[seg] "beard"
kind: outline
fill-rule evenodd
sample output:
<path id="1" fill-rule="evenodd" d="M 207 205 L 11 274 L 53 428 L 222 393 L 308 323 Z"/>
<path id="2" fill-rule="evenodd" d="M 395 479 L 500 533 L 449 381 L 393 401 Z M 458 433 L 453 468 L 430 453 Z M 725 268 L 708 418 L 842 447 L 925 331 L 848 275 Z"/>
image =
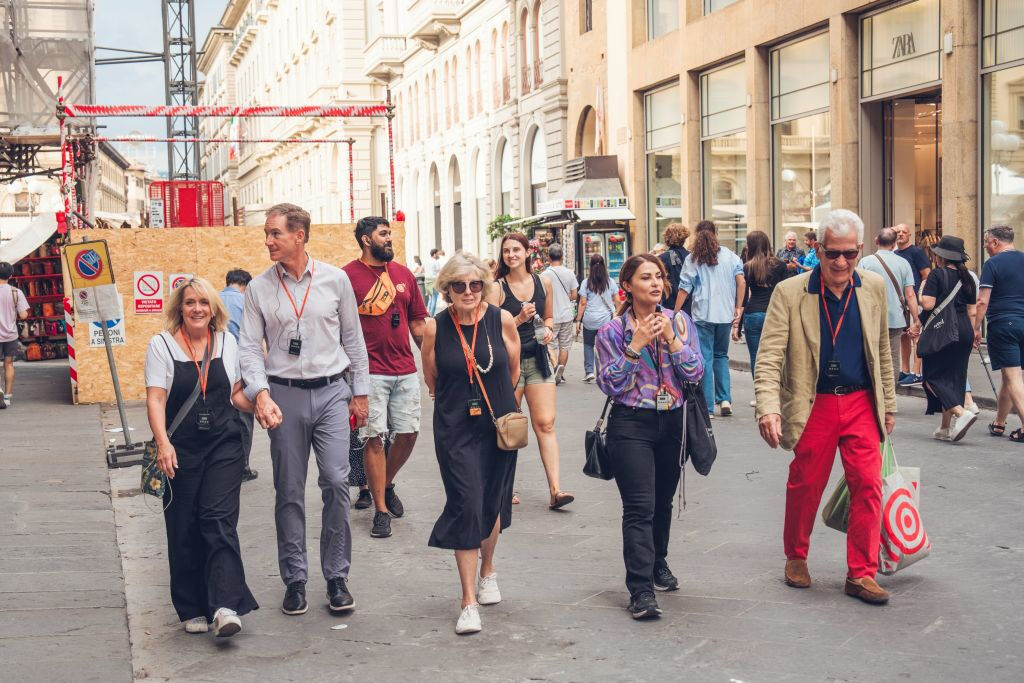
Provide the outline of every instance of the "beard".
<path id="1" fill-rule="evenodd" d="M 394 259 L 394 249 L 389 245 L 383 245 L 371 244 L 370 249 L 371 255 L 377 260 L 384 262 L 388 262 Z"/>

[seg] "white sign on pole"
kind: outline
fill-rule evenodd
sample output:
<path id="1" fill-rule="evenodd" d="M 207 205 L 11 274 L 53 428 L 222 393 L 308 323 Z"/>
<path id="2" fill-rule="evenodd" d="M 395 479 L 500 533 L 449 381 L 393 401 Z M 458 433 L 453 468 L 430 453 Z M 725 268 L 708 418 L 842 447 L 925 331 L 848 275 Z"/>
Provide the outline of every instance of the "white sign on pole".
<path id="1" fill-rule="evenodd" d="M 172 292 L 185 283 L 193 279 L 194 275 L 190 273 L 171 273 L 168 278 L 169 290 Z"/>
<path id="2" fill-rule="evenodd" d="M 106 323 L 110 340 L 112 346 L 124 346 L 126 342 L 124 318 L 112 320 L 107 320 Z M 101 323 L 97 321 L 89 322 L 89 339 L 88 343 L 89 347 L 104 347 L 104 341 Z"/>
<path id="3" fill-rule="evenodd" d="M 121 298 L 115 284 L 84 288 L 74 289 L 74 308 L 79 322 L 96 322 L 102 320 L 113 320 L 124 316 Z"/>
<path id="4" fill-rule="evenodd" d="M 149 226 L 152 228 L 165 228 L 166 226 L 165 222 L 164 203 L 164 199 L 150 199 L 150 217 Z"/>
<path id="5" fill-rule="evenodd" d="M 135 271 L 133 283 L 134 308 L 135 314 L 159 314 L 163 312 L 164 299 L 163 282 L 163 271 Z"/>

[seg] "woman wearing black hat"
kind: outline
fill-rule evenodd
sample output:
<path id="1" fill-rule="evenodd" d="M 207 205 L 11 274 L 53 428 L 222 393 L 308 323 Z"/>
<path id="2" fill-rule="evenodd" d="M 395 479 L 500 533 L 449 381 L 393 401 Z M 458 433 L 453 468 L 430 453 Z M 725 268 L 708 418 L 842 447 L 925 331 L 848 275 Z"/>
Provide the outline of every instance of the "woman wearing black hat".
<path id="1" fill-rule="evenodd" d="M 968 260 L 961 237 L 944 236 L 931 250 L 937 265 L 930 273 L 924 285 L 921 301 L 922 307 L 928 317 L 948 298 L 959 285 L 959 289 L 948 305 L 954 310 L 958 333 L 958 341 L 949 344 L 937 352 L 923 357 L 923 383 L 927 396 L 927 414 L 942 413 L 941 425 L 933 434 L 937 440 L 960 441 L 977 418 L 976 414 L 964 408 L 965 392 L 968 365 L 973 346 L 973 324 L 977 291 L 974 280 L 964 264 Z"/>

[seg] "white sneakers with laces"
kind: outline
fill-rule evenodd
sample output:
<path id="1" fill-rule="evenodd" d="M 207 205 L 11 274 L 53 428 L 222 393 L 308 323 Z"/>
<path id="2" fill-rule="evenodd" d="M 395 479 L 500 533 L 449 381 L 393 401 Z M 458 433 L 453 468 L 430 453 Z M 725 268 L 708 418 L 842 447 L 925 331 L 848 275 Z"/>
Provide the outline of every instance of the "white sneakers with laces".
<path id="1" fill-rule="evenodd" d="M 464 608 L 461 613 L 457 622 L 455 629 L 456 634 L 461 635 L 481 632 L 482 626 L 478 608 L 479 604 L 471 604 Z"/>
<path id="2" fill-rule="evenodd" d="M 501 602 L 501 596 L 497 582 L 497 573 L 493 573 L 487 576 L 480 577 L 477 586 L 477 597 L 479 605 L 492 605 Z"/>
<path id="3" fill-rule="evenodd" d="M 241 622 L 235 611 L 225 607 L 222 607 L 215 612 L 213 623 L 213 632 L 215 637 L 230 637 L 237 633 L 241 630 Z"/>
<path id="4" fill-rule="evenodd" d="M 206 617 L 201 616 L 184 621 L 184 630 L 188 633 L 206 633 L 208 630 L 208 623 Z"/>

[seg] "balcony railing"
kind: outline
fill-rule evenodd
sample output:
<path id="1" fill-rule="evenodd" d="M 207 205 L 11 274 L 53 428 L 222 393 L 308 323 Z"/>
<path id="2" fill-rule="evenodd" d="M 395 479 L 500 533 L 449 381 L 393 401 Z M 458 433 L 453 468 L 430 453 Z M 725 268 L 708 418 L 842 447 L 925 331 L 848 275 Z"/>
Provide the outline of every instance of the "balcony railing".
<path id="1" fill-rule="evenodd" d="M 543 82 L 543 60 L 539 58 L 536 58 L 533 64 L 534 86 L 539 87 Z"/>
<path id="2" fill-rule="evenodd" d="M 521 69 L 521 92 L 525 94 L 530 92 L 531 88 L 530 69 L 528 65 L 524 65 Z"/>
<path id="3" fill-rule="evenodd" d="M 461 22 L 458 15 L 467 0 L 418 0 L 410 10 L 411 18 L 409 24 L 412 28 L 408 35 L 430 49 L 435 49 L 444 37 L 458 35 L 461 26 Z"/>
<path id="4" fill-rule="evenodd" d="M 503 77 L 502 86 L 502 90 L 503 98 L 502 103 L 508 103 L 511 98 L 511 77 L 506 73 Z"/>
<path id="5" fill-rule="evenodd" d="M 389 80 L 394 76 L 401 75 L 403 68 L 403 62 L 402 58 L 406 50 L 406 37 L 401 35 L 385 34 L 380 34 L 364 48 L 364 72 L 368 77 Z"/>

